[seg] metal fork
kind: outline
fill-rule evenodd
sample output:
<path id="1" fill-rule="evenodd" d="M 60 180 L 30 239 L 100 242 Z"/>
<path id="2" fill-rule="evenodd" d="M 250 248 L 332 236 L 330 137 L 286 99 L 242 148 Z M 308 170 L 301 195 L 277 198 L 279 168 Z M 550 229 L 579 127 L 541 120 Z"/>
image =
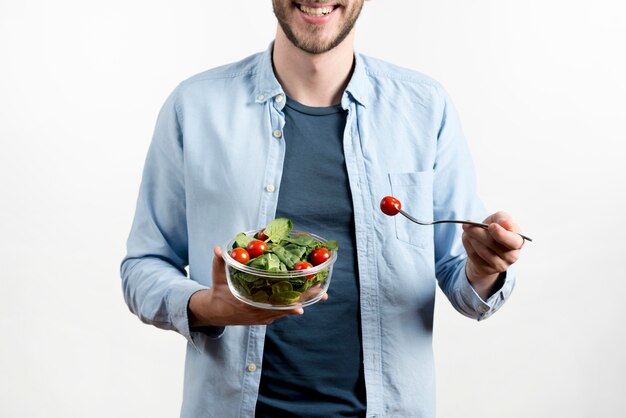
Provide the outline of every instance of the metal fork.
<path id="1" fill-rule="evenodd" d="M 417 224 L 426 226 L 430 225 L 443 224 L 466 224 L 475 226 L 480 227 L 484 229 L 487 229 L 489 225 L 483 223 L 471 221 L 455 220 L 439 220 L 428 222 L 421 221 L 413 217 L 401 209 L 398 209 L 399 213 L 406 217 L 408 219 Z M 525 240 L 530 242 L 532 239 L 520 233 L 516 233 Z"/>

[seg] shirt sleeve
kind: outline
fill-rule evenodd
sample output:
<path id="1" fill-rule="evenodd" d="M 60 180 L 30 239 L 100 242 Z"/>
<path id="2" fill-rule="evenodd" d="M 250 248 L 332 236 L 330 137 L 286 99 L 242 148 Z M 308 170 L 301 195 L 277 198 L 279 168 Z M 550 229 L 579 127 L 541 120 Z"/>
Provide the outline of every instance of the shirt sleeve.
<path id="1" fill-rule="evenodd" d="M 186 268 L 188 264 L 188 242 L 186 213 L 183 147 L 180 121 L 176 107 L 176 91 L 167 100 L 160 112 L 146 159 L 134 219 L 127 243 L 127 253 L 121 264 L 121 275 L 124 298 L 129 308 L 143 322 L 167 330 L 173 330 L 183 335 L 193 344 L 193 339 L 189 327 L 187 306 L 192 294 L 207 287 L 187 277 Z"/>
<path id="2" fill-rule="evenodd" d="M 481 221 L 487 216 L 487 212 L 477 195 L 475 173 L 470 151 L 465 139 L 457 113 L 447 93 L 441 88 L 442 104 L 443 108 L 440 129 L 438 134 L 437 157 L 434 169 L 434 219 L 468 219 Z M 502 285 L 488 300 L 483 301 L 468 281 L 465 271 L 467 256 L 461 240 L 462 226 L 457 224 L 435 225 L 435 262 L 436 274 L 439 285 L 456 310 L 468 317 L 479 320 L 486 319 L 498 310 L 509 297 L 514 286 L 515 276 L 513 269 L 509 269 L 503 276 L 501 281 Z"/>

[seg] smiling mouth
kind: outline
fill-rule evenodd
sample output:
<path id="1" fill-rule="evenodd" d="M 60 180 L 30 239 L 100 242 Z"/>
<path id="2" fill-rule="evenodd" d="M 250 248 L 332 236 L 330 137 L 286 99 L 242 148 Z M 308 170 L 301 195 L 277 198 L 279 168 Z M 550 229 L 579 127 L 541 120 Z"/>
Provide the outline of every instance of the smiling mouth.
<path id="1" fill-rule="evenodd" d="M 309 16 L 318 17 L 324 16 L 333 12 L 339 5 L 333 5 L 318 7 L 314 7 L 302 4 L 297 4 L 298 9 L 305 14 Z"/>

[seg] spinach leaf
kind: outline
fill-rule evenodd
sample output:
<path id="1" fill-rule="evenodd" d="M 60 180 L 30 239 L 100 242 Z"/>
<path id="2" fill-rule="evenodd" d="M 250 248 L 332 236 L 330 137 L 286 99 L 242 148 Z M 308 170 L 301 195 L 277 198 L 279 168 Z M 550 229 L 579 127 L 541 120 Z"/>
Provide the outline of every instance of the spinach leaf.
<path id="1" fill-rule="evenodd" d="M 246 283 L 252 283 L 258 280 L 258 276 L 251 274 L 246 273 L 235 269 L 231 268 L 231 273 L 235 278 L 241 282 Z"/>
<path id="2" fill-rule="evenodd" d="M 235 237 L 235 241 L 233 245 L 233 248 L 237 248 L 239 247 L 246 248 L 249 242 L 250 242 L 255 239 L 254 238 L 254 237 L 247 236 L 245 233 L 241 232 Z"/>
<path id="3" fill-rule="evenodd" d="M 281 242 L 281 244 L 271 244 L 269 247 L 270 251 L 274 253 L 278 257 L 282 263 L 284 263 L 289 270 L 292 270 L 295 264 L 300 261 L 304 254 L 307 248 L 294 244 L 288 243 L 283 247 Z"/>
<path id="4" fill-rule="evenodd" d="M 286 218 L 278 218 L 269 222 L 265 228 L 264 232 L 269 238 L 269 240 L 275 243 L 278 243 L 285 238 L 289 236 L 289 234 L 293 228 L 293 224 L 292 221 Z"/>
<path id="5" fill-rule="evenodd" d="M 329 250 L 331 251 L 335 251 L 338 250 L 338 244 L 336 240 L 329 240 L 325 242 L 323 246 Z"/>
<path id="6" fill-rule="evenodd" d="M 287 281 L 283 281 L 276 283 L 271 286 L 272 291 L 274 294 L 283 292 L 292 291 L 293 287 L 291 283 Z"/>
<path id="7" fill-rule="evenodd" d="M 315 245 L 315 243 L 319 243 L 312 236 L 302 233 L 292 235 L 283 239 L 283 240 L 303 247 L 307 247 Z"/>
<path id="8" fill-rule="evenodd" d="M 250 299 L 254 301 L 254 302 L 265 303 L 269 300 L 269 296 L 265 291 L 261 290 L 253 294 L 252 294 Z"/>
<path id="9" fill-rule="evenodd" d="M 269 302 L 273 304 L 280 305 L 288 305 L 294 303 L 298 301 L 302 294 L 301 292 L 293 291 L 284 291 L 286 292 L 275 293 L 269 297 Z"/>
<path id="10" fill-rule="evenodd" d="M 275 254 L 271 253 L 266 253 L 256 258 L 249 262 L 248 266 L 268 271 L 281 271 L 281 262 L 279 258 Z"/>

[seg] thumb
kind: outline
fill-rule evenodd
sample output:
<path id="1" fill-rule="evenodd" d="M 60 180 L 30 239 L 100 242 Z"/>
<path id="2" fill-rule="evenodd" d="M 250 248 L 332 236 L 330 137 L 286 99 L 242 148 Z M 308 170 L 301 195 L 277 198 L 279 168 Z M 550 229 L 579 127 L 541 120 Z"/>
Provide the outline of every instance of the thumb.
<path id="1" fill-rule="evenodd" d="M 511 216 L 506 212 L 502 211 L 498 211 L 490 216 L 485 220 L 485 223 L 492 224 L 496 224 L 509 231 L 518 232 L 519 228 L 517 224 L 513 220 Z"/>
<path id="2" fill-rule="evenodd" d="M 220 247 L 214 247 L 214 256 L 212 266 L 213 286 L 218 285 L 225 285 L 227 284 L 225 272 L 225 263 L 222 257 L 222 251 Z"/>

